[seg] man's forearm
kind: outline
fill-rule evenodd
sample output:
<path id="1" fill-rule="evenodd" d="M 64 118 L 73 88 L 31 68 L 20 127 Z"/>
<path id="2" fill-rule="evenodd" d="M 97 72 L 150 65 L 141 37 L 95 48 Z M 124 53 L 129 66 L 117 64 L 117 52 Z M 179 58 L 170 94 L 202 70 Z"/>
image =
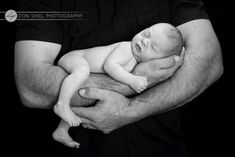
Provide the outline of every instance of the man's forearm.
<path id="1" fill-rule="evenodd" d="M 183 24 L 177 27 L 181 32 L 183 36 L 185 43 L 185 55 L 183 64 L 179 70 L 175 74 L 175 75 L 166 81 L 139 95 L 139 96 L 132 98 L 131 105 L 130 109 L 128 114 L 136 120 L 143 118 L 150 115 L 156 114 L 170 110 L 183 105 L 190 101 L 196 97 L 219 78 L 223 73 L 223 66 L 220 45 L 211 25 L 210 21 L 205 19 L 198 19 Z"/>
<path id="2" fill-rule="evenodd" d="M 157 114 L 171 110 L 180 106 L 190 101 L 196 97 L 201 93 L 210 85 L 221 76 L 223 70 L 221 70 L 221 60 L 220 55 L 207 58 L 205 57 L 200 57 L 195 54 L 198 49 L 191 48 L 187 51 L 184 59 L 184 63 L 180 69 L 175 73 L 175 75 L 166 81 L 152 88 L 133 98 L 132 97 L 131 105 L 129 113 L 133 113 L 132 115 L 136 118 L 135 120 L 141 119 L 147 116 Z"/>
<path id="3" fill-rule="evenodd" d="M 134 90 L 126 84 L 124 84 L 113 79 L 109 76 L 105 74 L 91 74 L 90 76 L 82 86 L 81 88 L 88 87 L 93 87 L 97 88 L 110 90 L 113 91 L 118 92 L 123 95 L 128 96 L 135 94 Z M 81 97 L 80 97 L 78 93 L 75 93 L 71 101 L 71 105 L 74 106 L 84 106 L 92 104 L 96 101 L 94 100 L 88 99 Z"/>
<path id="4" fill-rule="evenodd" d="M 49 64 L 43 64 L 43 65 L 29 69 L 25 69 L 25 73 L 28 75 L 17 75 L 20 77 L 25 77 L 23 78 L 16 78 L 16 80 L 23 80 L 24 84 L 19 85 L 19 87 L 22 92 L 23 96 L 21 95 L 22 102 L 28 107 L 39 108 L 51 108 L 56 102 L 58 98 L 60 87 L 64 79 L 68 74 L 60 67 Z M 116 81 L 112 79 L 106 75 L 102 74 L 91 74 L 90 78 L 88 79 L 82 87 L 94 87 L 112 90 L 123 93 L 127 95 L 133 94 L 134 92 L 129 86 Z M 80 106 L 89 105 L 95 102 L 95 100 L 87 99 L 80 97 L 78 93 L 75 93 L 71 101 L 71 106 Z"/>

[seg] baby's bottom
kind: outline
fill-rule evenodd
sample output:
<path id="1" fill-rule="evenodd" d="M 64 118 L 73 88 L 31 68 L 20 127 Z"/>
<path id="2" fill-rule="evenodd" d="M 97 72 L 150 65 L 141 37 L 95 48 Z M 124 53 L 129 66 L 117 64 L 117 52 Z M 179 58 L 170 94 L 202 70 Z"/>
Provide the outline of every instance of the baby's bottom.
<path id="1" fill-rule="evenodd" d="M 74 141 L 73 140 L 68 133 L 68 131 L 70 127 L 68 123 L 62 120 L 61 121 L 58 127 L 53 133 L 52 135 L 53 139 L 69 147 L 75 148 L 79 148 L 79 146 L 80 144 Z"/>
<path id="2" fill-rule="evenodd" d="M 70 101 L 74 93 L 78 91 L 79 87 L 84 83 L 89 76 L 90 72 L 90 70 L 89 66 L 87 62 L 80 54 L 76 53 L 69 53 L 65 55 L 59 60 L 59 63 L 57 64 L 67 71 L 67 72 L 71 74 L 67 76 L 62 83 L 58 100 L 55 106 L 54 107 L 54 112 L 66 122 L 71 126 L 77 126 L 81 123 L 80 118 L 73 113 L 70 107 Z"/>

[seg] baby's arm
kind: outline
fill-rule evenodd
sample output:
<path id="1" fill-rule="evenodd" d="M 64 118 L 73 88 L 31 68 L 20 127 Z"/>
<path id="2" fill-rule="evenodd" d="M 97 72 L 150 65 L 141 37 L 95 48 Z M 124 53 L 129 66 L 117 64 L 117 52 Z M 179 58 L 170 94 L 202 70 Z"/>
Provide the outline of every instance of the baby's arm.
<path id="1" fill-rule="evenodd" d="M 107 58 L 105 61 L 104 65 L 104 69 L 107 74 L 108 74 L 113 78 L 123 83 L 130 85 L 135 91 L 139 93 L 143 91 L 143 90 L 147 88 L 148 83 L 146 78 L 141 76 L 134 75 L 131 73 L 125 70 L 123 67 L 124 64 L 130 62 L 133 58 L 130 46 L 130 43 L 126 42 L 121 42 L 117 47 Z"/>

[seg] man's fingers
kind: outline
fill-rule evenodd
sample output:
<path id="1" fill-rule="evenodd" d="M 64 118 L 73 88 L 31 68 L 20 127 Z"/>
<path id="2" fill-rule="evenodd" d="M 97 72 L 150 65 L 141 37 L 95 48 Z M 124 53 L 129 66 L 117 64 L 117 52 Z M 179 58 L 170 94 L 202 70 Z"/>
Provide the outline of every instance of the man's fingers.
<path id="1" fill-rule="evenodd" d="M 160 59 L 159 58 L 158 63 L 161 69 L 167 69 L 172 67 L 175 66 L 176 62 L 179 58 L 178 56 L 171 56 L 166 58 Z"/>
<path id="2" fill-rule="evenodd" d="M 89 119 L 85 117 L 79 117 L 81 121 L 81 124 L 85 123 L 88 124 L 93 124 L 91 123 L 94 122 Z"/>
<path id="3" fill-rule="evenodd" d="M 82 127 L 89 129 L 91 129 L 98 130 L 96 126 L 94 124 L 94 120 L 93 120 L 94 118 L 92 116 L 93 112 L 92 114 L 93 110 L 90 108 L 94 108 L 92 107 L 76 107 L 76 109 L 72 110 L 76 113 L 75 114 L 79 115 L 79 119 L 80 117 Z"/>
<path id="4" fill-rule="evenodd" d="M 177 64 L 176 65 L 172 67 L 167 69 L 161 69 L 163 70 L 159 71 L 159 75 L 164 76 L 162 79 L 164 80 L 172 76 L 177 69 L 178 69 L 181 64 L 177 62 Z"/>
<path id="5" fill-rule="evenodd" d="M 79 89 L 79 94 L 83 97 L 91 99 L 103 100 L 106 99 L 107 95 L 107 94 L 106 90 L 95 88 L 84 88 L 80 90 Z"/>
<path id="6" fill-rule="evenodd" d="M 184 46 L 179 57 L 175 58 L 176 62 L 176 68 L 177 68 L 183 64 L 183 62 L 185 54 L 185 49 Z"/>
<path id="7" fill-rule="evenodd" d="M 183 62 L 183 58 L 179 57 L 178 57 L 176 58 L 175 59 L 175 65 L 169 68 L 165 68 L 158 71 L 158 76 L 162 76 L 159 81 L 162 81 L 167 79 L 173 75 L 176 71 L 182 64 Z"/>
<path id="8" fill-rule="evenodd" d="M 185 53 L 185 49 L 183 46 L 180 56 L 174 55 L 166 58 L 160 59 L 159 58 L 158 63 L 161 69 L 166 69 L 171 68 L 175 66 L 176 66 L 177 69 L 178 67 L 178 66 L 182 64 Z"/>
<path id="9" fill-rule="evenodd" d="M 83 127 L 87 129 L 90 129 L 97 130 L 97 129 L 94 125 L 87 123 L 83 123 L 81 124 L 82 126 Z"/>
<path id="10" fill-rule="evenodd" d="M 93 116 L 91 115 L 94 115 L 95 111 L 95 106 L 91 106 L 93 107 L 72 107 L 72 111 L 77 115 L 79 116 L 81 120 L 86 119 L 91 121 L 93 120 Z"/>

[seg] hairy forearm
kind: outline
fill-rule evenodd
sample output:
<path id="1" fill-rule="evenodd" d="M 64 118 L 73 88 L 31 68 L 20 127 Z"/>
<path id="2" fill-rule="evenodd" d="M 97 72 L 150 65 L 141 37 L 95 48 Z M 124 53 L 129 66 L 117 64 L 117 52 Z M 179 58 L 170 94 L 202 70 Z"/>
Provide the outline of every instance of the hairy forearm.
<path id="1" fill-rule="evenodd" d="M 31 67 L 27 69 L 24 69 L 24 75 L 16 75 L 16 82 L 22 82 L 18 83 L 18 88 L 21 92 L 20 96 L 22 101 L 25 106 L 36 108 L 51 108 L 56 102 L 58 98 L 60 87 L 64 79 L 68 74 L 60 67 L 45 63 L 39 66 L 35 67 Z M 81 88 L 86 87 L 94 87 L 112 90 L 129 95 L 135 92 L 128 86 L 112 79 L 108 76 L 104 74 L 91 74 L 90 77 L 84 84 Z M 95 102 L 95 100 L 87 99 L 80 97 L 78 93 L 75 93 L 71 101 L 71 106 L 80 106 L 89 105 Z"/>
<path id="2" fill-rule="evenodd" d="M 184 63 L 178 71 L 171 78 L 164 82 L 152 88 L 133 98 L 132 98 L 130 110 L 133 114 L 136 119 L 141 119 L 147 116 L 157 114 L 168 111 L 183 105 L 190 101 L 196 97 L 221 76 L 223 70 L 221 68 L 221 59 L 220 52 L 216 53 L 212 56 L 198 55 L 198 54 L 208 54 L 204 51 L 213 51 L 210 49 L 204 49 L 201 47 L 189 47 L 187 51 L 184 59 Z M 219 47 L 213 50 L 220 51 Z M 200 53 L 197 51 L 201 51 Z"/>
<path id="3" fill-rule="evenodd" d="M 127 96 L 131 96 L 131 95 L 135 94 L 134 90 L 132 90 L 132 88 L 127 85 L 117 81 L 113 79 L 109 76 L 105 74 L 91 74 L 90 76 L 82 86 L 81 88 L 88 87 L 93 87 L 97 88 L 110 90 L 113 91 L 118 92 L 123 95 Z M 72 99 L 71 105 L 74 106 L 81 106 L 93 104 L 95 101 L 96 100 L 88 99 L 84 98 L 79 96 L 79 94 L 75 93 Z"/>

